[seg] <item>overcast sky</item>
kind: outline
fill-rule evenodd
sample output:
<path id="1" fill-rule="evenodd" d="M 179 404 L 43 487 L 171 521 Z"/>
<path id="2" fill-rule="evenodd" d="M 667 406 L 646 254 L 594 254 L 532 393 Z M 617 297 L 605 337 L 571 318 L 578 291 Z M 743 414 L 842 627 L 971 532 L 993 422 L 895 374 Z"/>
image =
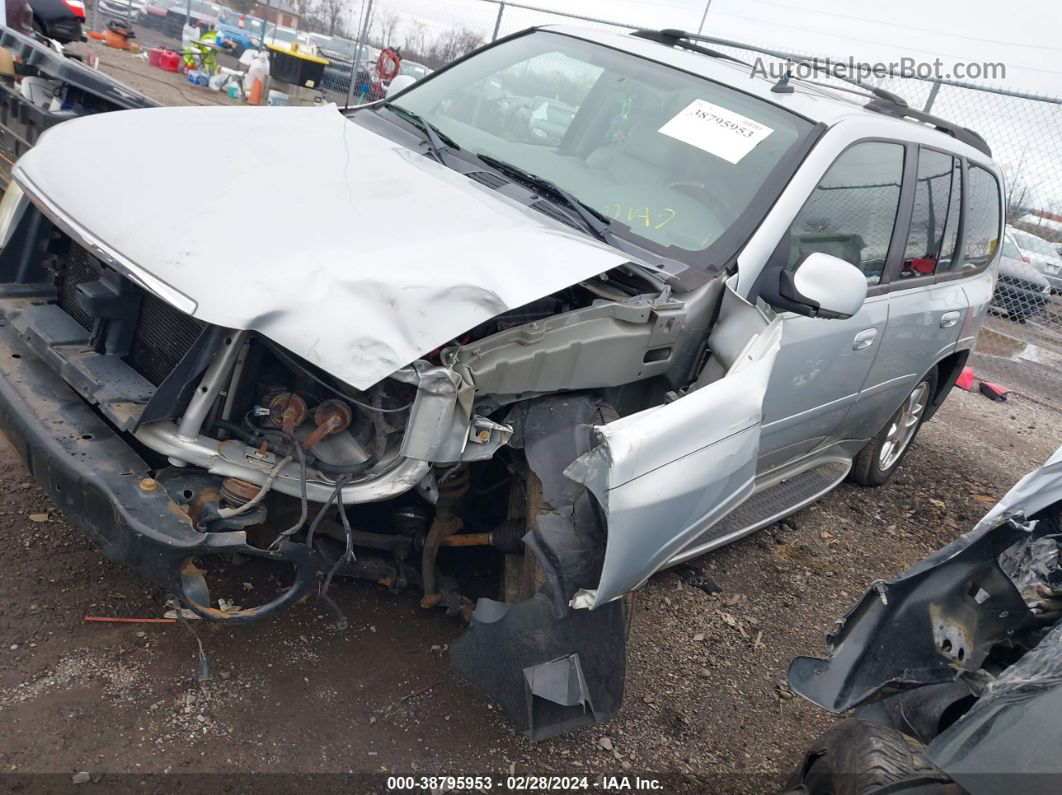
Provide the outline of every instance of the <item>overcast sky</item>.
<path id="1" fill-rule="evenodd" d="M 998 0 L 848 0 L 843 4 L 830 0 L 711 0 L 705 33 L 791 50 L 874 61 L 894 61 L 905 55 L 924 61 L 940 57 L 948 70 L 954 61 L 1003 62 L 1006 67 L 1006 86 L 1056 96 L 1062 95 L 1062 3 L 1057 0 L 1027 0 L 1003 3 Z M 517 0 L 524 4 L 655 28 L 674 27 L 696 31 L 704 14 L 705 0 Z M 420 18 L 433 26 L 472 28 L 490 34 L 498 6 L 483 0 L 375 0 L 380 8 L 389 8 Z M 542 20 L 542 16 L 507 8 L 501 31 L 508 32 Z"/>

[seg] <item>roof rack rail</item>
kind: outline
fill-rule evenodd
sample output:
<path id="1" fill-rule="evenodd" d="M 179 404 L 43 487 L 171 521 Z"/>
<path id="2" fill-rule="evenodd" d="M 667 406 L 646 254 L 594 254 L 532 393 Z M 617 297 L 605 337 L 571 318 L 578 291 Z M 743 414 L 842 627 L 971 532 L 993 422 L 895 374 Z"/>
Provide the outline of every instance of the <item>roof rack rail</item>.
<path id="1" fill-rule="evenodd" d="M 724 53 L 699 46 L 694 42 L 702 42 L 742 49 L 803 65 L 854 86 L 873 99 L 863 107 L 869 110 L 902 119 L 910 119 L 928 124 L 991 157 L 991 150 L 984 138 L 975 131 L 928 113 L 910 107 L 902 97 L 884 89 L 868 85 L 857 79 L 836 74 L 827 66 L 816 61 L 763 47 L 675 29 L 657 30 L 635 30 L 631 35 L 660 43 L 738 62 L 744 65 L 751 65 Z M 829 85 L 810 81 L 817 85 Z"/>
<path id="2" fill-rule="evenodd" d="M 630 35 L 673 47 L 678 46 L 688 50 L 712 57 L 726 60 L 746 66 L 752 66 L 752 64 L 720 51 L 700 46 L 692 42 L 693 34 L 687 34 L 681 31 L 671 29 L 659 30 L 640 29 L 633 31 Z"/>
<path id="3" fill-rule="evenodd" d="M 673 29 L 657 30 L 635 30 L 631 35 L 655 41 L 670 46 L 699 51 L 707 48 L 695 48 L 694 42 L 702 42 L 737 48 L 759 53 L 806 66 L 815 71 L 821 72 L 861 89 L 870 96 L 906 107 L 908 103 L 902 97 L 887 90 L 868 85 L 857 79 L 836 74 L 826 65 L 813 60 L 774 50 L 745 43 Z M 713 54 L 737 60 L 723 53 L 709 52 Z M 737 61 L 745 65 L 750 65 L 743 61 Z"/>
<path id="4" fill-rule="evenodd" d="M 986 140 L 977 132 L 929 113 L 905 106 L 898 106 L 892 103 L 875 100 L 863 106 L 868 110 L 903 119 L 912 119 L 929 125 L 978 150 L 987 156 L 992 157 L 992 151 Z"/>

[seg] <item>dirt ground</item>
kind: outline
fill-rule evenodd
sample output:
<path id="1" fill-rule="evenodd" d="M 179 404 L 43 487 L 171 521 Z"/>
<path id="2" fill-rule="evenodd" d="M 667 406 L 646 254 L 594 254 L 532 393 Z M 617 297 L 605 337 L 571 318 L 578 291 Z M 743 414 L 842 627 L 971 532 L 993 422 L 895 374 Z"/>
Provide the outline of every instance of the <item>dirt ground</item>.
<path id="1" fill-rule="evenodd" d="M 762 792 L 776 790 L 809 741 L 834 718 L 777 688 L 793 655 L 823 653 L 824 635 L 872 580 L 895 574 L 969 527 L 1021 474 L 1042 462 L 1062 439 L 1059 414 L 1018 398 L 1004 404 L 956 391 L 923 431 L 894 482 L 873 492 L 847 485 L 792 518 L 694 563 L 722 591 L 712 596 L 666 571 L 639 592 L 631 635 L 625 705 L 616 719 L 600 727 L 534 744 L 513 731 L 502 714 L 449 670 L 447 645 L 462 629 L 457 620 L 419 607 L 416 593 L 393 594 L 369 585 L 347 583 L 334 591 L 352 626 L 339 633 L 331 614 L 315 603 L 297 606 L 276 620 L 236 628 L 197 624 L 214 675 L 210 682 L 196 683 L 196 641 L 179 625 L 85 623 L 84 615 L 161 617 L 165 595 L 126 569 L 103 558 L 49 503 L 8 447 L 0 457 L 1 520 L 6 538 L 0 554 L 0 770 L 15 773 L 52 773 L 60 783 L 83 771 L 103 785 L 134 779 L 163 789 L 203 787 L 200 778 L 143 778 L 157 773 L 310 773 L 669 775 L 669 790 Z M 253 597 L 277 586 L 251 563 L 230 570 L 229 579 Z M 359 791 L 356 779 L 341 779 L 348 791 Z"/>
<path id="2" fill-rule="evenodd" d="M 1040 464 L 1062 440 L 1060 413 L 1020 395 L 998 404 L 978 395 L 956 392 L 923 431 L 893 483 L 872 491 L 844 485 L 813 507 L 693 564 L 700 576 L 720 586 L 716 595 L 688 585 L 673 571 L 656 576 L 639 594 L 630 638 L 626 699 L 618 718 L 600 727 L 534 744 L 515 732 L 500 712 L 450 671 L 447 649 L 463 625 L 418 605 L 418 595 L 347 582 L 332 591 L 351 622 L 348 631 L 336 631 L 333 615 L 315 602 L 297 606 L 275 620 L 236 628 L 196 623 L 213 675 L 205 684 L 196 682 L 196 641 L 181 625 L 85 623 L 84 616 L 159 617 L 166 596 L 130 571 L 103 558 L 53 507 L 8 447 L 0 451 L 0 520 L 5 540 L 0 551 L 0 768 L 10 786 L 65 788 L 84 778 L 108 789 L 124 784 L 162 791 L 241 790 L 240 774 L 345 774 L 313 785 L 353 792 L 382 790 L 379 779 L 357 778 L 369 774 L 483 774 L 644 775 L 665 777 L 667 791 L 764 792 L 777 790 L 809 741 L 835 719 L 778 687 L 793 655 L 824 653 L 824 636 L 874 579 L 891 577 L 971 526 L 1022 474 Z M 103 52 L 103 69 L 168 104 L 229 101 L 119 53 Z M 272 594 L 278 584 L 252 562 L 228 572 L 234 595 Z M 304 779 L 255 779 L 256 791 L 306 786 Z M 52 774 L 17 783 L 12 774 Z"/>

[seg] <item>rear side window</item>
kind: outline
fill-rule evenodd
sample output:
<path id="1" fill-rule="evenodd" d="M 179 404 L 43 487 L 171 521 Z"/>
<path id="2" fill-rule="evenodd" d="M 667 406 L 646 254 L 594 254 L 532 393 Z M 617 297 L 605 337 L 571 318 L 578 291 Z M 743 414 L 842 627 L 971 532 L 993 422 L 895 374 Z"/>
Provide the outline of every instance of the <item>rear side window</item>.
<path id="1" fill-rule="evenodd" d="M 968 168 L 966 227 L 964 235 L 964 249 L 963 270 L 984 267 L 990 262 L 1000 244 L 1001 234 L 1000 222 L 1001 214 L 1001 205 L 999 185 L 994 175 L 982 167 L 970 164 Z"/>
<path id="2" fill-rule="evenodd" d="M 903 173 L 904 147 L 900 144 L 881 142 L 864 142 L 849 148 L 832 165 L 797 216 L 789 230 L 789 269 L 794 269 L 809 253 L 822 252 L 841 258 L 859 267 L 866 274 L 869 285 L 880 283 L 896 219 Z"/>
<path id="3" fill-rule="evenodd" d="M 961 211 L 961 162 L 953 156 L 923 148 L 919 156 L 911 224 L 900 274 L 900 279 L 931 275 L 949 268 L 954 255 Z"/>

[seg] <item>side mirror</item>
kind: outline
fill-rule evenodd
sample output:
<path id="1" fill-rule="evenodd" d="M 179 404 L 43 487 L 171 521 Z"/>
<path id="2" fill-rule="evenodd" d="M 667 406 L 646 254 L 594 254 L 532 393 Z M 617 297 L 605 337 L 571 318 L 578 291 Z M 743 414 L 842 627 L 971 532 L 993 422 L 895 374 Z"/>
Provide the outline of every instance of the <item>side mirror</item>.
<path id="1" fill-rule="evenodd" d="M 815 252 L 808 255 L 792 272 L 780 267 L 766 269 L 762 278 L 761 297 L 776 310 L 789 311 L 811 317 L 842 319 L 851 317 L 857 313 L 864 303 L 867 292 L 867 282 L 865 274 L 851 263 L 829 254 Z"/>
<path id="2" fill-rule="evenodd" d="M 391 80 L 385 91 L 385 96 L 389 98 L 416 82 L 416 78 L 411 75 L 398 75 Z"/>

